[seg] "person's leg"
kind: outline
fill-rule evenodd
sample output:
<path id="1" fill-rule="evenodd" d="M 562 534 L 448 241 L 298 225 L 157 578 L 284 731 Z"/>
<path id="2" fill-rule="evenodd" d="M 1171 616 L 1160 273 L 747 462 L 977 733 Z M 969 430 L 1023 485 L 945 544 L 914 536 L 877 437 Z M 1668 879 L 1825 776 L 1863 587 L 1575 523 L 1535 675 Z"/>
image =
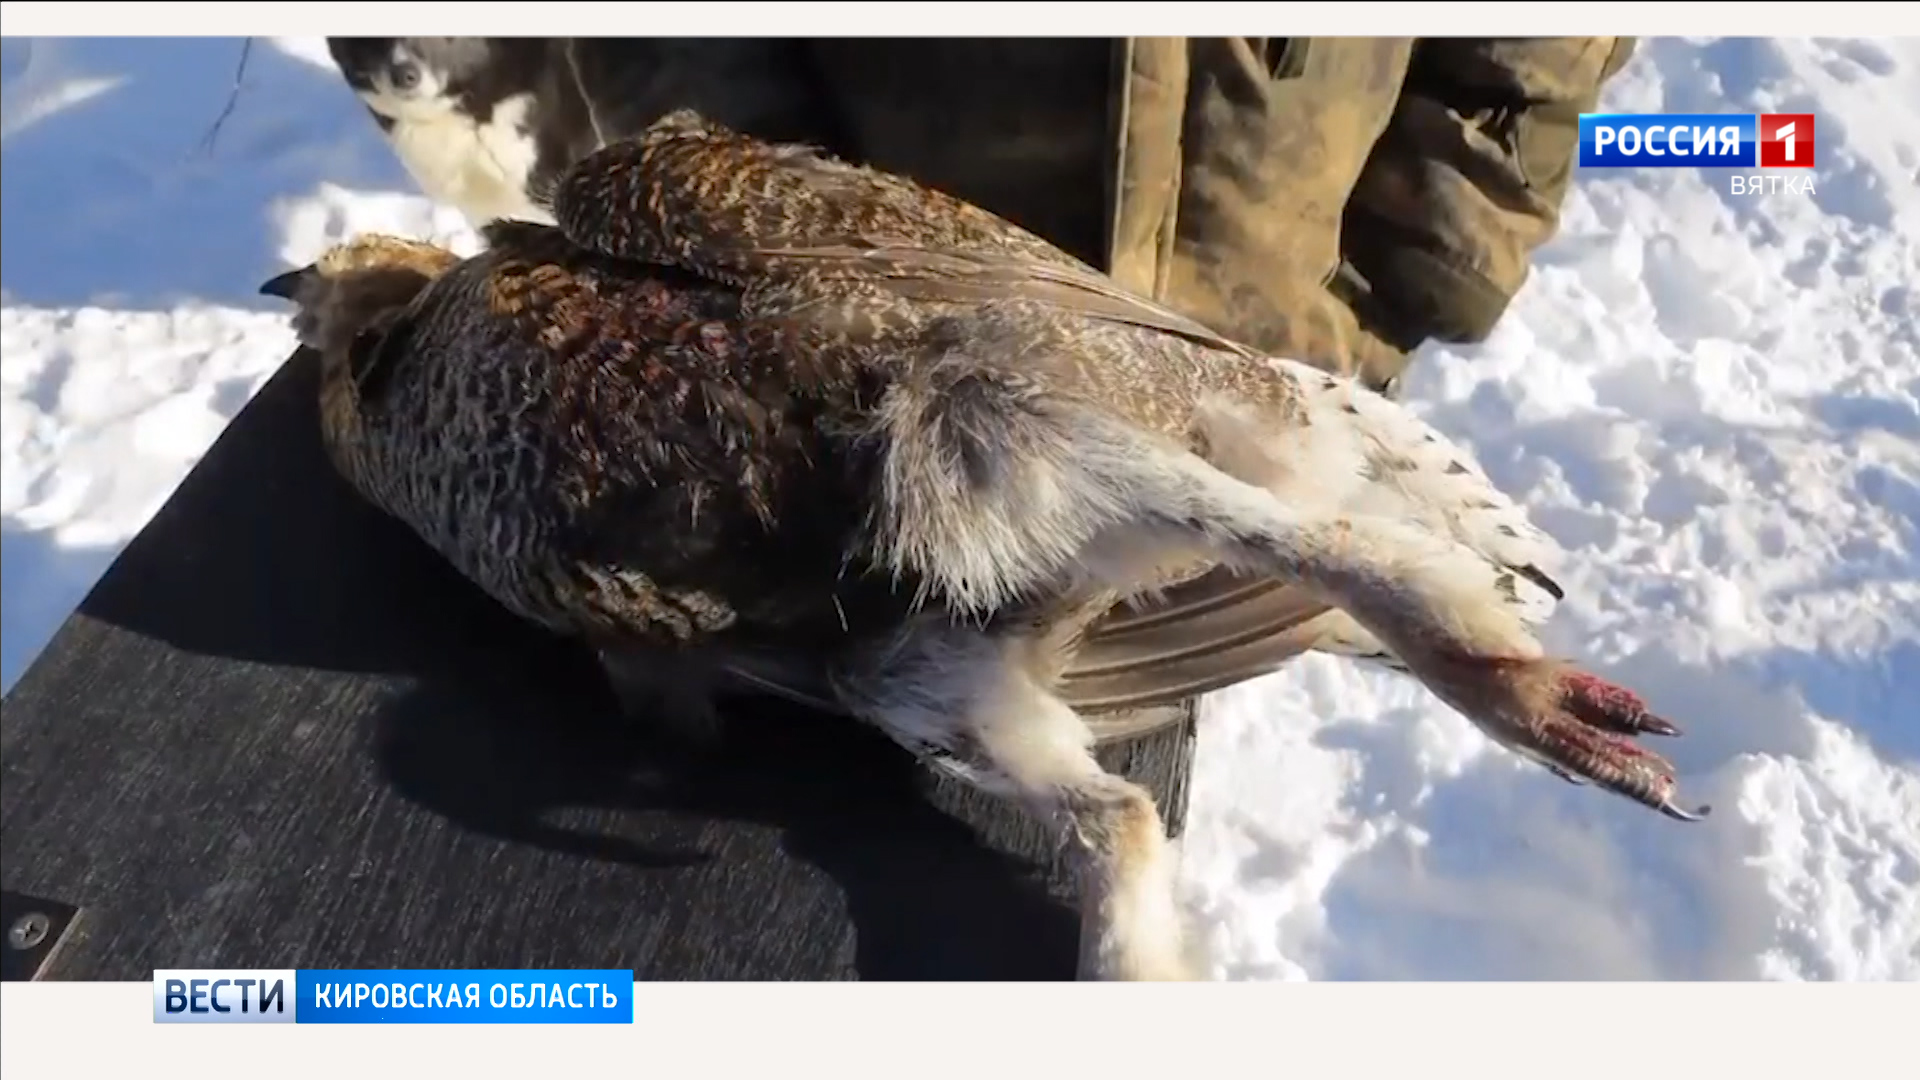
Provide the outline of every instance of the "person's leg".
<path id="1" fill-rule="evenodd" d="M 1359 306 L 1382 334 L 1415 344 L 1423 339 L 1466 344 L 1485 340 L 1527 278 L 1532 252 L 1553 236 L 1572 179 L 1580 112 L 1594 110 L 1605 83 L 1624 66 L 1634 49 L 1631 38 L 1424 39 L 1416 46 L 1392 121 L 1374 149 L 1346 207 L 1343 247 L 1355 281 L 1363 281 L 1372 301 Z"/>
<path id="2" fill-rule="evenodd" d="M 1162 299 L 1184 312 L 1255 346 L 1335 371 L 1366 376 L 1400 363 L 1397 348 L 1364 329 L 1347 303 L 1331 288 L 1341 263 L 1340 217 L 1394 108 L 1415 40 L 1406 38 L 1192 39 L 1187 44 L 1187 93 L 1181 132 L 1177 214 Z"/>

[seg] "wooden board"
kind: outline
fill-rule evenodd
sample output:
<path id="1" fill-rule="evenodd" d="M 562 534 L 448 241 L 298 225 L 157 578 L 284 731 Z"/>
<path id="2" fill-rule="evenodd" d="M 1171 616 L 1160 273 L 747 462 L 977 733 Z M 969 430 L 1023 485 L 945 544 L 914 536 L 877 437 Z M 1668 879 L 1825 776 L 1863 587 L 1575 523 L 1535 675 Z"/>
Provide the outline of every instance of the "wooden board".
<path id="1" fill-rule="evenodd" d="M 851 722 L 757 701 L 736 710 L 736 727 L 719 756 L 695 761 L 669 753 L 619 716 L 599 672 L 582 651 L 513 620 L 335 478 L 319 450 L 313 364 L 301 356 L 264 387 L 100 582 L 0 705 L 0 868 L 6 889 L 81 909 L 39 979 L 147 979 L 154 967 L 621 967 L 650 979 L 1071 979 L 1078 925 L 1054 845 L 1016 810 L 931 778 L 890 743 Z M 1153 789 L 1176 824 L 1183 807 L 1192 728 L 1183 724 L 1101 755 Z"/>

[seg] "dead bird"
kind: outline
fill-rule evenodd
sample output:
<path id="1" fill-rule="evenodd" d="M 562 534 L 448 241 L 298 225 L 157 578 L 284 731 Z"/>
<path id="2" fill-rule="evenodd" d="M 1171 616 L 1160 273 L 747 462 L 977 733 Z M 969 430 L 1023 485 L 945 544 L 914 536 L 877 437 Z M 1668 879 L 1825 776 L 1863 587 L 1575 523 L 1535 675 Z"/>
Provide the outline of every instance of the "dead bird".
<path id="1" fill-rule="evenodd" d="M 1560 773 L 1680 817 L 1673 767 L 1631 736 L 1679 733 L 1631 692 L 1546 653 L 1533 631 L 1557 597 L 1554 546 L 1457 446 L 1396 403 L 1301 363 L 1258 355 L 1142 298 L 1004 220 L 908 181 L 678 114 L 580 161 L 549 194 L 555 226 L 498 221 L 471 259 L 396 237 L 361 237 L 262 287 L 297 304 L 300 340 L 322 354 L 322 420 L 329 452 L 347 480 L 520 616 L 596 643 L 613 668 L 698 701 L 724 678 L 816 687 L 837 709 L 879 728 L 913 753 L 1066 827 L 1082 873 L 1084 975 L 1159 980 L 1192 976 L 1161 819 L 1149 793 L 1099 766 L 1088 727 L 1058 690 L 1088 619 L 1123 599 L 1221 567 L 1297 585 L 1348 619 L 1357 652 L 1378 651 L 1500 742 Z"/>

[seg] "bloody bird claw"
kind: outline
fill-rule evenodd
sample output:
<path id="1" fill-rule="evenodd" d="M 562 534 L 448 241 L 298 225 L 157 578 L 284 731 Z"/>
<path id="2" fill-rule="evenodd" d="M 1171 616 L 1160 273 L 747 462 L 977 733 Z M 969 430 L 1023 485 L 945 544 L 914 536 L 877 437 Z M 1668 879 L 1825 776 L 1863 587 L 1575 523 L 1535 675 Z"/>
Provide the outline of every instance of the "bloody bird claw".
<path id="1" fill-rule="evenodd" d="M 1625 688 L 1557 659 L 1470 661 L 1441 675 L 1449 679 L 1467 713 L 1499 742 L 1572 784 L 1596 786 L 1680 821 L 1697 822 L 1709 816 L 1709 805 L 1690 810 L 1677 805 L 1675 768 L 1665 757 L 1633 741 L 1638 734 L 1680 736 L 1680 727 L 1651 712 L 1641 698 Z"/>
<path id="2" fill-rule="evenodd" d="M 1682 734 L 1677 726 L 1652 712 L 1641 698 L 1629 690 L 1588 673 L 1575 671 L 1566 676 L 1562 690 L 1562 706 L 1582 722 L 1594 727 L 1627 735 L 1652 734 L 1673 737 Z"/>

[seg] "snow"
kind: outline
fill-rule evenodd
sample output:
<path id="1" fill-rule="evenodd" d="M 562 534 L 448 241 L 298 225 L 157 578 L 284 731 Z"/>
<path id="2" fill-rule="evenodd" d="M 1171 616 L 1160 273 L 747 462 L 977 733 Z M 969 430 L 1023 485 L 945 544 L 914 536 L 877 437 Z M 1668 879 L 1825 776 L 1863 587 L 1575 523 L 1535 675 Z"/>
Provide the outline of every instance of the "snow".
<path id="1" fill-rule="evenodd" d="M 1409 681 L 1318 655 L 1206 701 L 1189 832 L 1181 842 L 1184 896 L 1204 926 L 1217 977 L 1236 979 L 1689 979 L 1920 980 L 1920 301 L 1920 39 L 1647 39 L 1602 106 L 1617 111 L 1817 113 L 1815 192 L 1731 193 L 1727 175 L 1686 170 L 1585 171 L 1529 285 L 1493 339 L 1474 349 L 1431 349 L 1416 362 L 1406 396 L 1433 421 L 1472 446 L 1491 474 L 1569 548 L 1568 597 L 1550 643 L 1641 690 L 1689 734 L 1661 745 L 1682 767 L 1684 790 L 1716 807 L 1708 824 L 1684 826 L 1516 760 Z M 459 215 L 421 199 L 310 38 L 256 46 L 238 104 L 210 146 L 205 138 L 234 81 L 237 40 L 5 39 L 0 61 L 5 168 L 0 293 L 1 686 L 11 686 L 114 556 L 291 348 L 283 310 L 252 292 L 262 278 L 352 232 L 378 228 L 473 245 Z"/>

